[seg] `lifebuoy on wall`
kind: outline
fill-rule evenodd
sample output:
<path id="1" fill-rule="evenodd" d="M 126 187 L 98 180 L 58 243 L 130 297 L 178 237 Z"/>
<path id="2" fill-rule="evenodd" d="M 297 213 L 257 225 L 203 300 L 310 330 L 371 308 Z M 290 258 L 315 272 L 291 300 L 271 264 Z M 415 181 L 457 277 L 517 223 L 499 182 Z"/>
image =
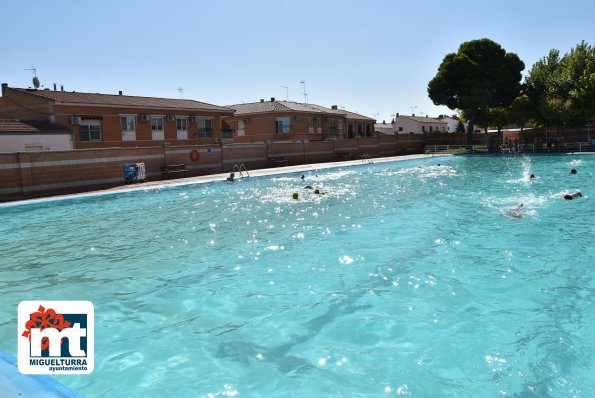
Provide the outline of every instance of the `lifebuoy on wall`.
<path id="1" fill-rule="evenodd" d="M 198 161 L 199 159 L 199 152 L 195 149 L 190 152 L 190 159 L 194 162 Z"/>

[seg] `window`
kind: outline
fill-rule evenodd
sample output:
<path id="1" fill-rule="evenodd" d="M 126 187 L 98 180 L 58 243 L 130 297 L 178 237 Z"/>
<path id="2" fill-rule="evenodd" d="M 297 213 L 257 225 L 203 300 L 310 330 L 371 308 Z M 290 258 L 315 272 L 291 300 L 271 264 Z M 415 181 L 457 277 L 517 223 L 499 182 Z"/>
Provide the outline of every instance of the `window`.
<path id="1" fill-rule="evenodd" d="M 330 119 L 330 132 L 332 133 L 336 133 L 337 131 L 337 123 L 336 119 Z"/>
<path id="2" fill-rule="evenodd" d="M 83 120 L 79 126 L 80 136 L 80 141 L 102 141 L 101 132 L 101 122 L 98 120 Z"/>
<path id="3" fill-rule="evenodd" d="M 152 141 L 153 140 L 164 140 L 164 120 L 163 116 L 151 116 Z"/>
<path id="4" fill-rule="evenodd" d="M 187 131 L 187 120 L 189 120 L 185 117 L 180 117 L 176 118 L 176 125 L 177 131 Z"/>
<path id="5" fill-rule="evenodd" d="M 277 117 L 276 120 L 276 133 L 290 133 L 290 118 L 288 117 Z"/>
<path id="6" fill-rule="evenodd" d="M 425 133 L 426 131 L 425 125 L 422 125 L 422 132 Z"/>
<path id="7" fill-rule="evenodd" d="M 151 117 L 151 127 L 153 131 L 163 131 L 163 117 Z"/>
<path id="8" fill-rule="evenodd" d="M 398 127 L 398 131 L 402 132 L 403 131 L 403 127 Z"/>
<path id="9" fill-rule="evenodd" d="M 177 139 L 179 140 L 183 140 L 188 139 L 187 127 L 188 125 L 188 118 L 186 117 L 177 117 L 176 119 Z"/>
<path id="10" fill-rule="evenodd" d="M 135 116 L 133 115 L 125 115 L 120 117 L 121 127 L 122 131 L 125 132 L 134 132 L 135 130 Z"/>
<path id="11" fill-rule="evenodd" d="M 204 118 L 198 120 L 198 134 L 199 138 L 211 138 L 213 135 L 213 120 Z"/>

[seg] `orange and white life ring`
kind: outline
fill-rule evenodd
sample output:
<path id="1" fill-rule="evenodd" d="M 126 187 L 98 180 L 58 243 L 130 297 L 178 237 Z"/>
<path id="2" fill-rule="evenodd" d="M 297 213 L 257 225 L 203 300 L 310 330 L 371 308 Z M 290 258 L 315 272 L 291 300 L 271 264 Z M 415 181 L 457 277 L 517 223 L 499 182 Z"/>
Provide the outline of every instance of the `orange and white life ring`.
<path id="1" fill-rule="evenodd" d="M 199 152 L 195 149 L 190 152 L 190 159 L 194 162 L 198 161 L 199 159 Z"/>

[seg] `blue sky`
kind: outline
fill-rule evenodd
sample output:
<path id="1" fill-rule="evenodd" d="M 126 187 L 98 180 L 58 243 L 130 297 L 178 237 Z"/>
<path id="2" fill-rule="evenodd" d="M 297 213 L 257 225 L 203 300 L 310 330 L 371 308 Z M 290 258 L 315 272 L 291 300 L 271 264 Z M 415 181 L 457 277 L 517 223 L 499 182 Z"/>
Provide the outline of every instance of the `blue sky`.
<path id="1" fill-rule="evenodd" d="M 506 51 L 517 53 L 528 69 L 553 48 L 565 53 L 583 40 L 595 45 L 595 3 L 591 0 L 547 1 L 527 0 L 455 0 L 451 1 L 409 0 L 255 0 L 85 1 L 60 1 L 3 0 L 0 33 L 2 44 L 0 80 L 14 87 L 29 87 L 33 73 L 24 69 L 35 66 L 42 84 L 49 88 L 54 83 L 70 91 L 116 93 L 120 90 L 129 95 L 181 98 L 178 88 L 183 87 L 183 97 L 221 105 L 258 101 L 262 98 L 286 99 L 288 86 L 289 100 L 304 102 L 304 79 L 309 102 L 325 106 L 337 105 L 383 121 L 396 112 L 435 115 L 454 112 L 445 107 L 435 107 L 427 95 L 426 88 L 446 54 L 457 50 L 461 42 L 487 37 L 501 44 Z"/>

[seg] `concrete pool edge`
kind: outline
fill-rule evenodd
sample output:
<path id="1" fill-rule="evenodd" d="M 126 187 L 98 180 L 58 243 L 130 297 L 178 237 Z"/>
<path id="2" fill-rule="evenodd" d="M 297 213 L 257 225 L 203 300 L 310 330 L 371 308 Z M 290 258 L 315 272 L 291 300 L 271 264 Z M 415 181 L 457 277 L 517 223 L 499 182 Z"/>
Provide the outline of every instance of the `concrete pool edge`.
<path id="1" fill-rule="evenodd" d="M 72 199 L 90 197 L 109 195 L 128 192 L 157 189 L 187 185 L 205 183 L 216 181 L 224 181 L 229 175 L 229 173 L 214 174 L 170 180 L 151 181 L 133 185 L 123 185 L 111 188 L 100 190 L 35 198 L 4 202 L 0 203 L 0 208 L 7 207 L 12 207 Z M 335 168 L 367 164 L 368 160 L 352 160 L 336 162 L 305 164 L 272 168 L 248 170 L 251 177 L 264 176 Z M 371 163 L 380 163 L 428 158 L 455 156 L 448 154 L 416 154 L 411 155 L 371 158 Z"/>
<path id="2" fill-rule="evenodd" d="M 24 398 L 31 397 L 81 398 L 83 396 L 66 387 L 51 377 L 46 375 L 26 375 L 19 372 L 17 366 L 17 359 L 8 353 L 0 349 L 0 396 L 5 397 L 20 397 Z"/>

